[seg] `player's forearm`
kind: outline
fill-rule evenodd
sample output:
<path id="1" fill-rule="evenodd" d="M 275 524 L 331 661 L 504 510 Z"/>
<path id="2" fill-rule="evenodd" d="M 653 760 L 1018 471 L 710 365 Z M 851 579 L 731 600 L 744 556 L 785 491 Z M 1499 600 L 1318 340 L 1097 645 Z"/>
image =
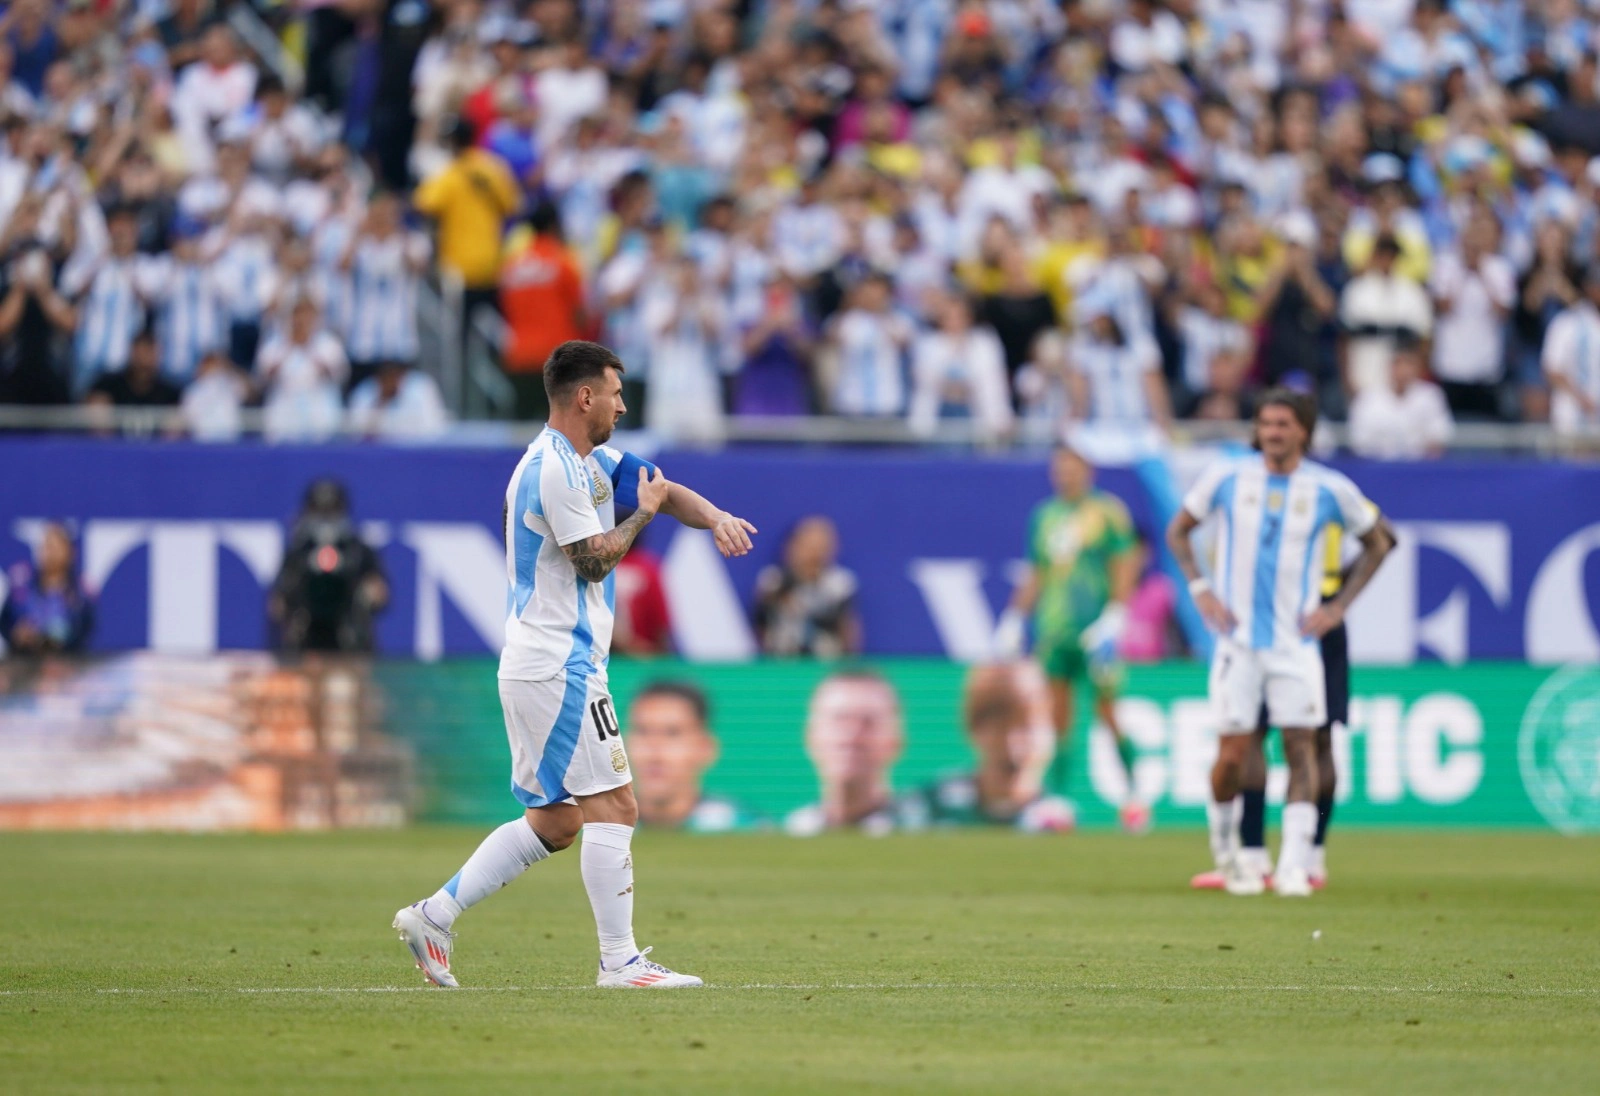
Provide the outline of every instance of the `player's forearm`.
<path id="1" fill-rule="evenodd" d="M 1186 521 L 1187 515 L 1181 511 L 1169 525 L 1166 536 L 1168 548 L 1185 579 L 1191 583 L 1201 577 L 1190 540 L 1190 533 L 1194 527 L 1193 521 Z"/>
<path id="2" fill-rule="evenodd" d="M 1351 566 L 1340 590 L 1334 599 L 1342 610 L 1346 610 L 1371 579 L 1394 545 L 1394 537 L 1386 524 L 1380 524 L 1374 533 L 1363 539 L 1363 550 Z"/>
<path id="3" fill-rule="evenodd" d="M 1040 586 L 1039 578 L 1037 572 L 1030 569 L 1028 575 L 1017 586 L 1014 591 L 1008 607 L 1024 614 L 1031 613 L 1036 605 Z"/>
<path id="4" fill-rule="evenodd" d="M 1115 604 L 1125 604 L 1134 592 L 1142 566 L 1142 553 L 1139 548 L 1133 547 L 1113 559 L 1110 571 L 1110 601 Z"/>
<path id="5" fill-rule="evenodd" d="M 641 509 L 610 531 L 562 547 L 580 577 L 589 582 L 601 582 L 611 573 L 632 545 L 638 534 L 655 516 L 654 512 Z"/>
<path id="6" fill-rule="evenodd" d="M 702 529 L 712 529 L 728 515 L 702 496 L 680 483 L 672 482 L 667 499 L 660 511 L 691 528 Z"/>

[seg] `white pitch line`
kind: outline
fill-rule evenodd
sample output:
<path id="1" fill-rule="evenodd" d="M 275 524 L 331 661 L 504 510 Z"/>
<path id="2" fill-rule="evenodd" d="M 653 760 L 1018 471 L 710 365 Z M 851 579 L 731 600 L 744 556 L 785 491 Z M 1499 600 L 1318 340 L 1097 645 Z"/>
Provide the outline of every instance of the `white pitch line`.
<path id="1" fill-rule="evenodd" d="M 1557 988 L 1512 986 L 1504 989 L 1450 986 L 1276 985 L 1080 983 L 1076 984 L 903 982 L 899 983 L 778 983 L 708 984 L 704 989 L 730 991 L 852 991 L 967 990 L 1051 992 L 1198 993 L 1266 992 L 1271 993 L 1328 993 L 1394 995 L 1414 994 L 1489 997 L 1540 996 L 1565 997 L 1600 997 L 1600 987 Z M 0 989 L 0 996 L 72 996 L 90 993 L 101 996 L 130 996 L 196 994 L 281 995 L 331 995 L 447 992 L 431 986 L 331 987 L 213 987 L 185 986 L 76 989 Z M 514 993 L 588 992 L 596 987 L 580 984 L 520 986 L 467 986 L 455 992 Z"/>

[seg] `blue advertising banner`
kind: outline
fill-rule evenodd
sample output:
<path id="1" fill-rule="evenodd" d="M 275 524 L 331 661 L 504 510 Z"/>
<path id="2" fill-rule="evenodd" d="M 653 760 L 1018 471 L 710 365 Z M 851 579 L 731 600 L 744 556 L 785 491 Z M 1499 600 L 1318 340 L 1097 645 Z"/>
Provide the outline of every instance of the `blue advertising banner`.
<path id="1" fill-rule="evenodd" d="M 329 474 L 346 483 L 367 540 L 380 548 L 393 599 L 377 626 L 380 651 L 429 658 L 497 649 L 506 607 L 498 523 L 505 483 L 518 454 L 510 450 L 340 446 L 293 448 L 10 438 L 0 440 L 0 567 L 25 559 L 44 521 L 65 518 L 76 527 L 85 577 L 99 592 L 98 651 L 143 647 L 189 653 L 266 644 L 265 593 L 280 564 L 287 531 L 308 482 Z M 785 533 L 806 514 L 827 514 L 840 529 L 841 561 L 860 578 L 859 605 L 870 653 L 972 657 L 987 650 L 996 617 L 1016 579 L 1028 513 L 1049 491 L 1044 457 L 1000 457 L 760 447 L 718 453 L 659 453 L 663 469 L 761 528 L 753 555 L 723 562 L 704 535 L 662 520 L 648 528 L 643 544 L 662 558 L 679 650 L 689 657 L 739 659 L 755 653 L 747 614 L 758 571 L 777 559 Z M 1600 660 L 1600 467 L 1527 462 L 1339 463 L 1396 523 L 1402 542 L 1351 616 L 1355 657 L 1369 663 L 1506 658 L 1546 663 Z M 1132 470 L 1104 470 L 1099 482 L 1127 502 L 1144 537 L 1161 543 L 1150 495 Z M 1180 485 L 1204 460 L 1186 459 L 1176 473 Z"/>

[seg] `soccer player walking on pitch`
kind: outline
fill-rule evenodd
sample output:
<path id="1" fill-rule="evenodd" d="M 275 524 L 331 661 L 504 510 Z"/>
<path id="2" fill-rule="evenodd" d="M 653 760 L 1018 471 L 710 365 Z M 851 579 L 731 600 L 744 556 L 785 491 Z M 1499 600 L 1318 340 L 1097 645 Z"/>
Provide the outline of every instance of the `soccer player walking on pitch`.
<path id="1" fill-rule="evenodd" d="M 701 979 L 654 964 L 634 942 L 632 836 L 638 813 L 618 721 L 606 683 L 613 620 L 613 570 L 644 527 L 660 512 L 693 528 L 710 529 L 724 557 L 747 554 L 754 526 L 717 508 L 681 484 L 670 483 L 652 463 L 604 445 L 625 412 L 619 358 L 594 342 L 570 341 L 557 347 L 544 367 L 544 384 L 552 406 L 547 426 L 523 454 L 507 486 L 503 519 L 510 602 L 499 672 L 500 695 L 512 754 L 512 791 L 526 812 L 491 833 L 457 873 L 431 896 L 399 911 L 392 924 L 430 982 L 446 988 L 459 986 L 450 968 L 454 922 L 461 912 L 511 882 L 530 866 L 571 845 L 582 830 L 581 872 L 597 925 L 601 955 L 597 984 L 602 987 L 674 988 L 702 985 Z M 618 525 L 616 507 L 634 511 Z"/>
<path id="2" fill-rule="evenodd" d="M 1094 487 L 1094 469 L 1082 455 L 1062 444 L 1053 453 L 1050 477 L 1058 495 L 1036 507 L 1029 525 L 1027 577 L 1018 586 L 998 628 L 996 646 L 1001 657 L 1015 658 L 1023 651 L 1025 615 L 1033 613 L 1036 655 L 1049 680 L 1051 715 L 1057 737 L 1054 791 L 1064 792 L 1066 756 L 1075 720 L 1074 687 L 1085 678 L 1092 684 L 1095 713 L 1113 734 L 1127 777 L 1127 794 L 1119 811 L 1123 827 L 1136 833 L 1148 827 L 1150 811 L 1133 796 L 1132 744 L 1120 733 L 1114 709 L 1118 679 L 1116 648 L 1126 621 L 1126 603 L 1139 578 L 1141 555 L 1127 509 L 1118 498 Z"/>
<path id="3" fill-rule="evenodd" d="M 1320 638 L 1341 623 L 1350 604 L 1370 580 L 1395 540 L 1378 512 L 1347 477 L 1305 459 L 1317 414 L 1310 397 L 1275 389 L 1263 397 L 1256 412 L 1254 444 L 1260 456 L 1216 464 L 1199 478 L 1167 530 L 1168 545 L 1186 578 L 1200 612 L 1219 636 L 1211 667 L 1209 691 L 1218 724 L 1219 746 L 1208 813 L 1212 848 L 1232 894 L 1260 894 L 1265 887 L 1257 863 L 1234 854 L 1234 805 L 1263 700 L 1271 722 L 1280 728 L 1290 772 L 1275 890 L 1285 897 L 1308 897 L 1318 786 L 1316 729 L 1326 723 L 1326 699 Z M 1319 604 L 1318 570 L 1327 526 L 1332 523 L 1360 538 L 1362 548 L 1338 594 Z M 1189 536 L 1213 512 L 1221 514 L 1216 585 L 1200 575 Z"/>

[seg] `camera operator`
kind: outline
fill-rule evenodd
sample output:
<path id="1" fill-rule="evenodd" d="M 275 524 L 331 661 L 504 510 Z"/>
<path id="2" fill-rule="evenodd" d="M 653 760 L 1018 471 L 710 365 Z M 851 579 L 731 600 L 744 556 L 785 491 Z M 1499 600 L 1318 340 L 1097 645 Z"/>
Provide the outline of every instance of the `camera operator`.
<path id="1" fill-rule="evenodd" d="M 361 540 L 350 518 L 348 500 L 344 487 L 335 480 L 321 479 L 309 486 L 279 573 L 269 597 L 268 615 L 278 629 L 278 649 L 290 653 L 309 651 L 371 652 L 374 648 L 373 616 L 388 605 L 389 591 L 377 553 Z"/>

